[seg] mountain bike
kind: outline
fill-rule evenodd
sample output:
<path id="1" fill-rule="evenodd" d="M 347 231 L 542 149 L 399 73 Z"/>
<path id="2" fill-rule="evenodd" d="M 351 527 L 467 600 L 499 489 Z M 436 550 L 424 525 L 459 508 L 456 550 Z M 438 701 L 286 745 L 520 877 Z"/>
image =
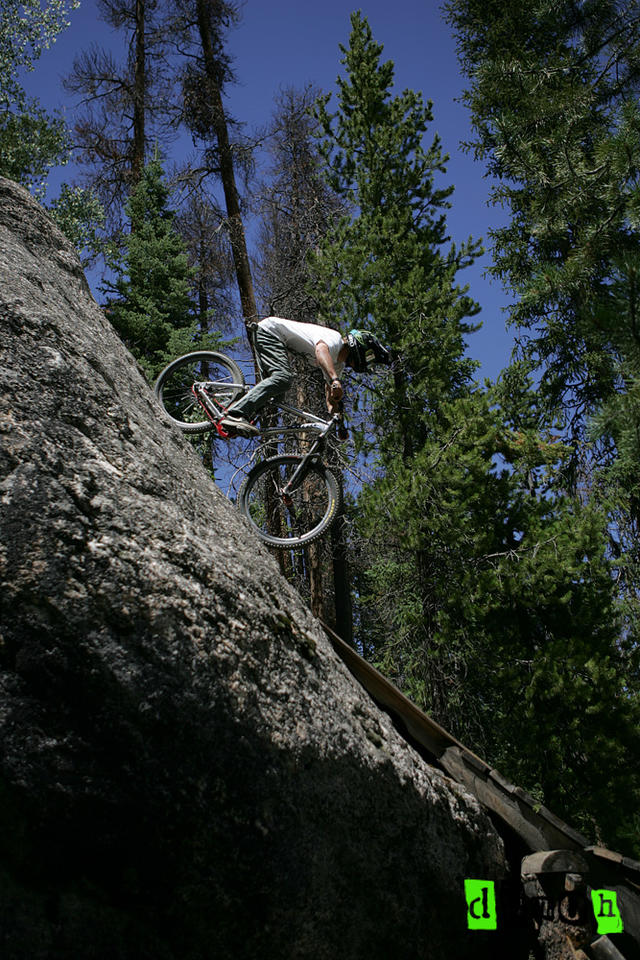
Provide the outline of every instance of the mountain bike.
<path id="1" fill-rule="evenodd" d="M 282 402 L 275 402 L 272 406 L 292 419 L 294 423 L 260 429 L 263 449 L 278 442 L 295 440 L 299 452 L 267 456 L 250 469 L 238 492 L 237 505 L 256 534 L 267 544 L 280 550 L 306 546 L 325 534 L 337 517 L 342 502 L 341 483 L 323 458 L 327 445 L 335 435 L 342 416 L 336 414 L 327 419 Z M 234 437 L 219 424 L 230 405 L 250 389 L 238 364 L 226 355 L 213 351 L 196 351 L 176 359 L 161 372 L 154 386 L 155 395 L 168 416 L 185 433 L 198 434 L 213 430 L 225 440 Z"/>

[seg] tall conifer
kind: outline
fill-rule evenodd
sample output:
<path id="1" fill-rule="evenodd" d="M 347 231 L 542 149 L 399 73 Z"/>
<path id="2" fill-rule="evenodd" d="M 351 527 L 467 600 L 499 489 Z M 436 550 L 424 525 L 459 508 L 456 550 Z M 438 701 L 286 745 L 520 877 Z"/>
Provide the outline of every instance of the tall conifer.
<path id="1" fill-rule="evenodd" d="M 126 211 L 131 227 L 124 239 L 121 259 L 111 265 L 116 271 L 115 280 L 106 282 L 104 289 L 113 296 L 107 303 L 108 314 L 119 333 L 151 378 L 172 358 L 191 347 L 195 333 L 195 307 L 190 292 L 193 270 L 189 268 L 185 244 L 174 228 L 174 214 L 169 205 L 169 190 L 164 181 L 161 163 L 156 156 L 144 169 L 139 183 L 126 204 Z"/>
<path id="2" fill-rule="evenodd" d="M 394 372 L 371 380 L 372 399 L 361 425 L 363 439 L 373 420 L 373 477 L 359 497 L 354 551 L 358 560 L 356 580 L 358 639 L 362 647 L 420 704 L 502 770 L 594 836 L 616 837 L 623 846 L 640 788 L 624 763 L 624 749 L 638 748 L 637 703 L 626 692 L 631 661 L 624 641 L 622 616 L 604 545 L 606 518 L 601 509 L 554 490 L 551 479 L 570 460 L 571 450 L 541 432 L 537 418 L 514 395 L 528 396 L 526 372 L 511 370 L 499 391 L 479 389 L 472 381 L 474 365 L 465 355 L 465 339 L 475 307 L 456 277 L 478 250 L 473 240 L 456 249 L 447 239 L 445 216 L 452 190 L 435 186 L 446 162 L 437 138 L 424 147 L 431 111 L 412 90 L 392 96 L 393 65 L 382 62 L 366 21 L 354 14 L 336 114 L 330 115 L 328 100 L 320 107 L 330 184 L 352 207 L 316 258 L 318 289 L 326 291 L 325 317 L 338 315 L 345 327 L 359 324 L 375 331 L 400 354 Z M 589 783 L 588 794 L 575 790 L 579 782 Z"/>
<path id="3" fill-rule="evenodd" d="M 493 199 L 510 212 L 509 224 L 494 231 L 494 273 L 516 294 L 509 318 L 518 330 L 519 355 L 539 374 L 538 399 L 543 415 L 561 418 L 570 437 L 583 442 L 587 423 L 606 401 L 625 391 L 630 371 L 628 361 L 639 341 L 635 313 L 635 278 L 640 249 L 638 229 L 638 170 L 640 166 L 640 110 L 640 3 L 636 0 L 590 0 L 581 4 L 567 0 L 542 0 L 534 4 L 514 4 L 506 0 L 458 0 L 444 4 L 457 37 L 460 60 L 470 82 L 464 98 L 469 107 L 475 136 L 470 146 L 485 162 L 494 179 Z M 610 433 L 601 449 L 578 447 L 591 461 L 596 454 L 606 461 L 614 450 Z"/>

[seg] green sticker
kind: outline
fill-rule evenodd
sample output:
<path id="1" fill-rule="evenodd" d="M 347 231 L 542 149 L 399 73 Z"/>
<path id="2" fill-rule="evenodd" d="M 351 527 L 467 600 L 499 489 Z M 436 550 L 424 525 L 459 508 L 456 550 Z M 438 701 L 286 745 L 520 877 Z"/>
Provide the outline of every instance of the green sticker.
<path id="1" fill-rule="evenodd" d="M 615 891 L 604 889 L 593 889 L 591 892 L 592 904 L 597 925 L 597 930 L 598 934 L 621 933 L 623 930 L 623 921 L 617 905 L 617 895 Z"/>
<path id="2" fill-rule="evenodd" d="M 495 881 L 485 880 L 465 879 L 465 894 L 467 906 L 467 921 L 469 930 L 478 929 L 497 930 L 497 918 L 495 898 Z"/>

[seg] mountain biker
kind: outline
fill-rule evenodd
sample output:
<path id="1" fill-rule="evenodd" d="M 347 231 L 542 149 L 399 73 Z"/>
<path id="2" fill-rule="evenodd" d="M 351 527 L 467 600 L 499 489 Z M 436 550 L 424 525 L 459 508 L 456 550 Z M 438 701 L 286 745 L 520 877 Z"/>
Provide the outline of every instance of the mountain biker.
<path id="1" fill-rule="evenodd" d="M 254 343 L 256 357 L 262 380 L 241 398 L 230 406 L 225 416 L 220 422 L 221 426 L 244 436 L 254 435 L 259 431 L 250 421 L 254 419 L 258 411 L 270 401 L 284 394 L 293 383 L 294 376 L 289 363 L 288 350 L 303 357 L 310 365 L 320 368 L 324 376 L 328 412 L 336 413 L 344 393 L 339 377 L 345 365 L 357 372 L 367 372 L 371 363 L 391 364 L 392 354 L 370 331 L 352 329 L 344 339 L 336 330 L 321 326 L 270 316 L 258 322 L 255 328 Z"/>

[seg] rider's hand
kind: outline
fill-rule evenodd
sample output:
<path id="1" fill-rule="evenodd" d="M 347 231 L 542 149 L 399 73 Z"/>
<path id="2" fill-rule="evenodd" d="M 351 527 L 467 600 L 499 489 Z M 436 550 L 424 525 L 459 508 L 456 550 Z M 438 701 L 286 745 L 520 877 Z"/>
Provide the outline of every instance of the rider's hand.
<path id="1" fill-rule="evenodd" d="M 335 379 L 331 383 L 329 392 L 331 403 L 337 403 L 342 400 L 343 396 L 343 389 L 341 384 L 339 380 Z"/>

